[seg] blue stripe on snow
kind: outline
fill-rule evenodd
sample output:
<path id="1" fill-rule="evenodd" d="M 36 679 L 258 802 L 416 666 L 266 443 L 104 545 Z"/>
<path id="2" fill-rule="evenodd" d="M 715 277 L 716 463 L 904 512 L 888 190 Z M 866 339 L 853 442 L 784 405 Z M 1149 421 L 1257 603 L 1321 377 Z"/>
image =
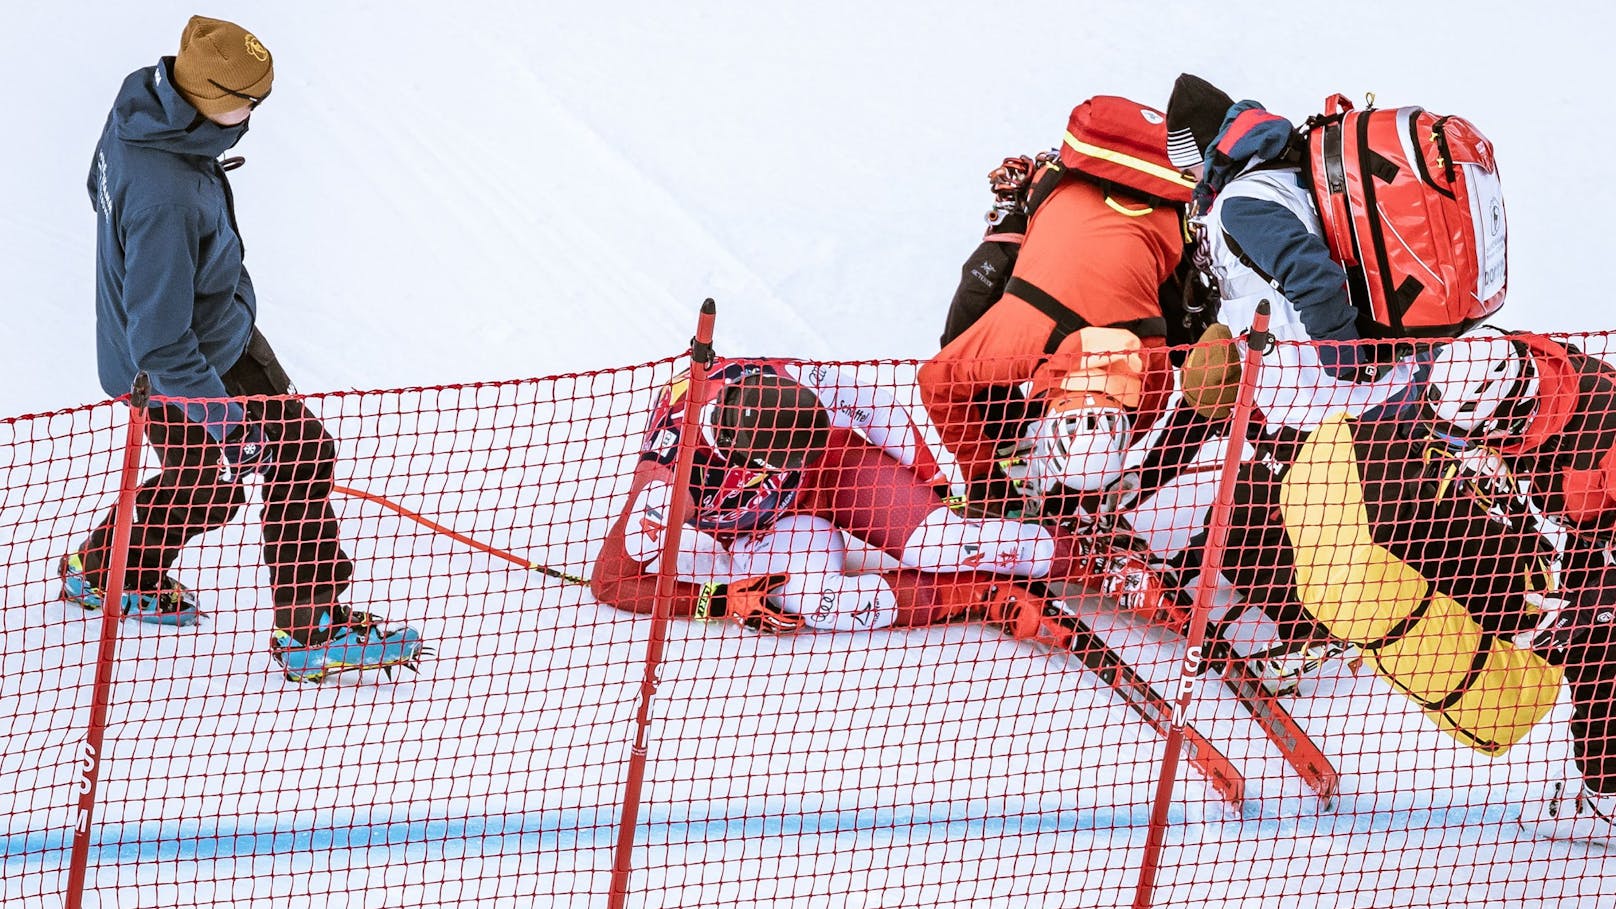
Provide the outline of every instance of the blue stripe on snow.
<path id="1" fill-rule="evenodd" d="M 616 808 L 479 817 L 378 820 L 356 817 L 349 823 L 271 816 L 253 824 L 222 818 L 205 823 L 101 825 L 91 846 L 98 862 L 230 858 L 285 855 L 339 849 L 431 850 L 457 854 L 495 854 L 520 848 L 604 847 L 616 842 Z M 980 807 L 940 805 L 931 811 L 835 810 L 808 814 L 785 811 L 743 815 L 661 814 L 641 819 L 639 843 L 673 844 L 759 836 L 857 836 L 897 842 L 1004 835 L 1117 832 L 1129 837 L 1142 836 L 1149 823 L 1149 806 L 1043 810 L 1031 805 L 1025 813 L 985 812 Z M 1227 836 L 1259 835 L 1300 837 L 1483 827 L 1506 819 L 1508 807 L 1480 805 L 1226 820 L 1209 819 L 1197 825 Z M 60 828 L 42 832 L 12 833 L 3 837 L 5 864 L 67 864 L 72 831 Z M 1174 806 L 1168 824 L 1181 830 L 1188 822 L 1183 809 Z"/>
<path id="2" fill-rule="evenodd" d="M 514 846 L 606 846 L 615 842 L 618 819 L 614 808 L 594 811 L 564 811 L 484 817 L 370 821 L 356 816 L 351 823 L 270 817 L 256 823 L 233 824 L 228 817 L 205 823 L 107 825 L 98 827 L 91 848 L 102 860 L 148 860 L 239 857 L 351 848 L 432 848 L 469 852 L 498 852 Z M 808 814 L 785 811 L 740 816 L 667 814 L 641 818 L 639 841 L 670 843 L 746 835 L 833 836 L 857 835 L 904 839 L 1008 833 L 1059 833 L 1120 828 L 1132 832 L 1148 823 L 1148 808 L 1039 811 L 1035 808 L 1024 814 L 983 814 L 943 805 L 935 811 L 837 810 Z M 11 834 L 3 839 L 5 862 L 65 860 L 72 841 L 70 829 Z M 1175 809 L 1173 823 L 1183 823 L 1183 813 Z"/>

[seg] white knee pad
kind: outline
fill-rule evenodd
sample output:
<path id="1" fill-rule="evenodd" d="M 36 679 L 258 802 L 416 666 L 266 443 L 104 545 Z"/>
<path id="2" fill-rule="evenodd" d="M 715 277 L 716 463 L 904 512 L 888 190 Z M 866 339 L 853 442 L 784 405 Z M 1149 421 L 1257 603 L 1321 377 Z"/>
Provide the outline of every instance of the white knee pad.
<path id="1" fill-rule="evenodd" d="M 967 519 L 940 507 L 931 512 L 906 541 L 901 562 L 906 567 L 937 573 L 983 571 L 997 574 L 1037 578 L 1049 573 L 1055 550 L 1053 538 L 1047 531 L 1036 525 L 1001 519 Z"/>
<path id="2" fill-rule="evenodd" d="M 835 631 L 868 631 L 889 626 L 896 620 L 897 612 L 896 596 L 888 583 L 879 575 L 850 575 L 819 573 L 792 576 L 774 597 L 788 611 L 801 615 L 808 627 L 818 630 Z"/>

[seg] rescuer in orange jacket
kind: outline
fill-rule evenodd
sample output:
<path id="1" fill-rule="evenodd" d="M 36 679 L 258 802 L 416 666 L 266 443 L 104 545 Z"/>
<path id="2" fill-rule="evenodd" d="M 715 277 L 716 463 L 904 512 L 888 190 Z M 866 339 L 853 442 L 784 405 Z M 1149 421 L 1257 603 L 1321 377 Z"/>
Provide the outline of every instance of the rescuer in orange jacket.
<path id="1" fill-rule="evenodd" d="M 1141 397 L 1132 408 L 1135 433 L 1149 429 L 1173 385 L 1164 341 L 1167 331 L 1158 289 L 1173 277 L 1184 253 L 1179 209 L 1173 203 L 1071 170 L 1046 167 L 1034 183 L 1027 231 L 1002 297 L 920 369 L 918 379 L 922 402 L 969 485 L 987 479 L 994 464 L 997 445 L 1019 438 L 1022 416 L 1012 403 L 1007 419 L 993 412 L 1007 398 L 1003 391 L 1034 379 L 1040 368 L 1065 375 L 1095 350 L 1084 350 L 1097 339 L 1088 327 L 1120 328 L 1141 339 Z"/>

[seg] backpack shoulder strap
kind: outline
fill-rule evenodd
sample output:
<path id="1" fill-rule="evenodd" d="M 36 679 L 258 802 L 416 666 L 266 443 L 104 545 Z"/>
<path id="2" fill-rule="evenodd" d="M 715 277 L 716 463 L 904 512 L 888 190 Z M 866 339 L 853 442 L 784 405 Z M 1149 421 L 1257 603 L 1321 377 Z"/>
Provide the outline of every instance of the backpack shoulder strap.
<path id="1" fill-rule="evenodd" d="M 1037 209 L 1052 193 L 1066 175 L 1068 170 L 1057 160 L 1050 160 L 1035 176 L 1026 202 L 1026 213 L 1029 220 Z"/>
<path id="2" fill-rule="evenodd" d="M 1054 324 L 1043 351 L 1046 356 L 1053 353 L 1068 336 L 1090 324 L 1076 313 L 1062 305 L 1057 299 L 1042 289 L 1024 279 L 1012 276 L 1006 288 L 1006 293 L 1013 294 L 1052 320 Z"/>

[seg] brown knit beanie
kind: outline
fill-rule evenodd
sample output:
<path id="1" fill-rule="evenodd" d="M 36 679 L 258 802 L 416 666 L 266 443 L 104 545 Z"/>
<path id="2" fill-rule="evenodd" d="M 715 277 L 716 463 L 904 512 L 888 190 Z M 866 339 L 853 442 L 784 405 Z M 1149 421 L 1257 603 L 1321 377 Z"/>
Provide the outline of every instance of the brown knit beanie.
<path id="1" fill-rule="evenodd" d="M 174 66 L 174 83 L 185 99 L 206 116 L 216 116 L 239 108 L 251 98 L 261 99 L 269 94 L 274 75 L 272 58 L 269 52 L 257 38 L 234 23 L 194 15 L 186 25 Z"/>

